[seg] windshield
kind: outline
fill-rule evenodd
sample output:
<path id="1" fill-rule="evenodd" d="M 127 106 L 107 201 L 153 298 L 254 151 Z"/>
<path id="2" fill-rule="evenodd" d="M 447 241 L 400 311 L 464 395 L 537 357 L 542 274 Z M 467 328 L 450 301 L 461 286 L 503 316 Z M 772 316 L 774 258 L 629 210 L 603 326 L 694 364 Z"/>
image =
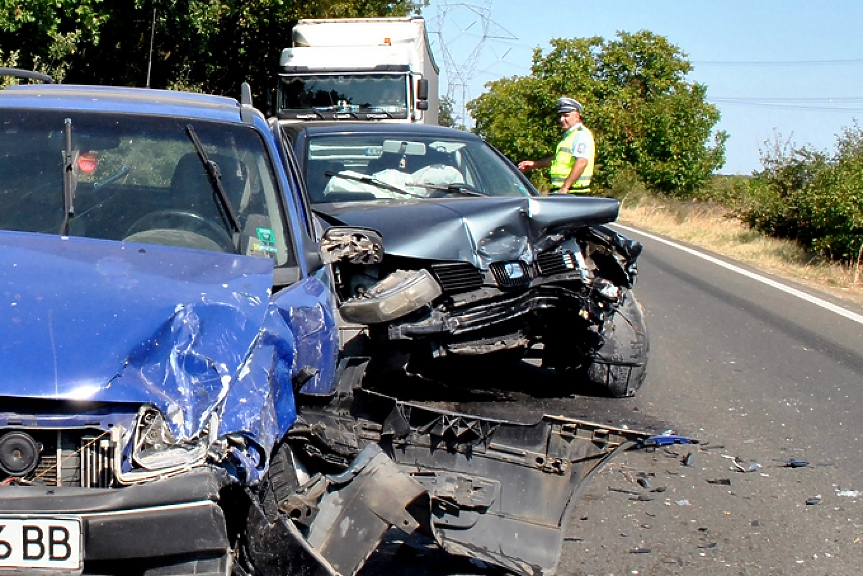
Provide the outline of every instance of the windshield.
<path id="1" fill-rule="evenodd" d="M 308 149 L 305 153 L 307 186 L 313 203 L 345 202 L 384 198 L 415 199 L 420 200 L 431 197 L 484 196 L 528 196 L 534 194 L 527 180 L 508 162 L 486 143 L 473 139 L 419 137 L 415 134 L 381 133 L 354 133 L 349 135 L 319 136 L 308 139 Z"/>
<path id="2" fill-rule="evenodd" d="M 408 109 L 407 84 L 405 75 L 366 74 L 356 75 L 328 75 L 282 76 L 279 103 L 279 115 L 284 116 L 293 113 L 357 113 L 365 116 L 371 112 L 390 118 L 406 118 Z"/>
<path id="3" fill-rule="evenodd" d="M 284 226 L 278 203 L 279 193 L 264 143 L 253 128 L 195 120 L 139 115 L 97 113 L 76 111 L 0 110 L 0 230 L 57 234 L 236 253 L 272 258 L 277 265 L 288 264 L 293 256 L 285 240 Z M 204 157 L 212 163 L 208 170 Z"/>

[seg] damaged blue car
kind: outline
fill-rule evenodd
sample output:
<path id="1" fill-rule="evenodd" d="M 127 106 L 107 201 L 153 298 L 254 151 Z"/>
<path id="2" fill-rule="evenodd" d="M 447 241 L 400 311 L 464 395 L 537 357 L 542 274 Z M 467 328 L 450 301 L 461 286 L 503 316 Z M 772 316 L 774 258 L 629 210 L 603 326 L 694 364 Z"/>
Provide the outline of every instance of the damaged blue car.
<path id="1" fill-rule="evenodd" d="M 291 150 L 276 125 L 253 108 L 247 85 L 240 99 L 148 89 L 31 84 L 0 90 L 0 367 L 0 571 L 9 573 L 96 574 L 355 574 L 393 528 L 454 554 L 476 558 L 519 574 L 551 574 L 556 568 L 567 518 L 585 481 L 609 459 L 644 435 L 556 416 L 529 423 L 490 420 L 415 405 L 362 389 L 363 366 L 340 356 L 332 263 L 379 264 L 383 246 L 373 229 L 322 226 L 310 210 Z"/>

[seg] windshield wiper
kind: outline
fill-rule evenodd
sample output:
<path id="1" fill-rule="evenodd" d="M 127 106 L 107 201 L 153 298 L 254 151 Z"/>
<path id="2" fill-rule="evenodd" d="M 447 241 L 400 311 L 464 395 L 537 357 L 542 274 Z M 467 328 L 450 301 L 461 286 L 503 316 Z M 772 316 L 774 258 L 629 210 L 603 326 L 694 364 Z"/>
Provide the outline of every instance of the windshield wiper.
<path id="1" fill-rule="evenodd" d="M 400 194 L 413 197 L 422 198 L 423 196 L 412 193 L 383 181 L 369 176 L 360 176 L 346 173 L 326 171 L 324 176 L 331 177 L 336 177 L 368 184 Z"/>
<path id="2" fill-rule="evenodd" d="M 489 195 L 482 192 L 470 185 L 465 183 L 455 183 L 447 185 L 440 185 L 421 183 L 416 183 L 412 186 L 422 187 L 427 189 L 436 190 L 452 193 L 460 194 L 468 196 L 485 197 Z"/>
<path id="3" fill-rule="evenodd" d="M 187 124 L 186 131 L 191 139 L 213 185 L 217 198 L 226 217 L 231 230 L 238 235 L 234 238 L 235 247 L 238 246 L 240 229 L 237 216 L 232 206 L 229 198 L 223 186 L 220 169 L 217 163 L 210 160 L 200 140 L 191 124 Z"/>

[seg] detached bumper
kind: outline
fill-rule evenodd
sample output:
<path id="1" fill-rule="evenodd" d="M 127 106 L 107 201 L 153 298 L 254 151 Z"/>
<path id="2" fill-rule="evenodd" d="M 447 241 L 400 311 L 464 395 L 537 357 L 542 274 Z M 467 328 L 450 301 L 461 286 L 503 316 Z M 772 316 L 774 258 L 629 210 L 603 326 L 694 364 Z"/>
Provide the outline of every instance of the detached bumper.
<path id="1" fill-rule="evenodd" d="M 225 472 L 217 470 L 200 470 L 180 476 L 160 480 L 141 485 L 112 489 L 97 489 L 68 487 L 0 486 L 0 515 L 72 516 L 81 518 L 85 573 L 89 573 L 88 564 L 94 562 L 151 559 L 164 559 L 154 564 L 171 564 L 192 559 L 225 557 L 229 547 L 224 514 L 218 504 L 219 492 L 229 481 Z"/>

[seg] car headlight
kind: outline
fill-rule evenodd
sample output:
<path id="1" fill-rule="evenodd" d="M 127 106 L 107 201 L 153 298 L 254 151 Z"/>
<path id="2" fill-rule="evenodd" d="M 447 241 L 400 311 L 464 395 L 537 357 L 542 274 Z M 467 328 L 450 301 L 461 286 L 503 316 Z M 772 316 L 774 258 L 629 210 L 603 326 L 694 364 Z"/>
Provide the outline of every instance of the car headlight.
<path id="1" fill-rule="evenodd" d="M 408 271 L 397 270 L 370 288 L 362 297 L 352 298 L 344 302 L 341 307 L 341 315 L 345 320 L 363 324 L 370 324 L 390 321 L 403 316 L 428 304 L 442 294 L 442 289 L 427 270 Z"/>
<path id="2" fill-rule="evenodd" d="M 115 475 L 120 483 L 128 484 L 184 471 L 204 463 L 218 428 L 218 417 L 213 413 L 205 430 L 196 438 L 190 441 L 178 442 L 164 418 L 161 412 L 151 407 L 142 407 L 137 416 L 131 436 L 131 461 L 133 465 L 131 469 L 118 465 L 115 469 Z"/>

